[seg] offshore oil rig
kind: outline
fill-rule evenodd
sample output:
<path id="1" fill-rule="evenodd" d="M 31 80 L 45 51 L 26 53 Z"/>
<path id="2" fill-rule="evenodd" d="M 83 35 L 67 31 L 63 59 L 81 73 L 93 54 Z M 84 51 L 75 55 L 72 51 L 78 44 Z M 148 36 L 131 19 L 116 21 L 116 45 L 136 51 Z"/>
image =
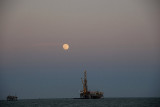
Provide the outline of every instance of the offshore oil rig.
<path id="1" fill-rule="evenodd" d="M 18 97 L 16 96 L 9 96 L 11 95 L 7 96 L 7 101 L 17 101 Z"/>
<path id="2" fill-rule="evenodd" d="M 103 97 L 103 92 L 95 91 L 88 91 L 87 78 L 87 72 L 85 69 L 84 74 L 84 80 L 81 78 L 83 86 L 83 90 L 80 91 L 80 98 L 83 99 L 99 99 Z"/>

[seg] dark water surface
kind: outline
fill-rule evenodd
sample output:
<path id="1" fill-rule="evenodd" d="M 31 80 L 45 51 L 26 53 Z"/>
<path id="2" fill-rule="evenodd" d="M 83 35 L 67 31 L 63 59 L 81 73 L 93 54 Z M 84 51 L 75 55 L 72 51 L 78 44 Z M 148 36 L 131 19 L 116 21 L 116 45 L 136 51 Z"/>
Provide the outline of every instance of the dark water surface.
<path id="1" fill-rule="evenodd" d="M 14 101 L 0 101 L 0 107 L 160 107 L 160 98 L 105 98 L 103 99 L 30 99 Z"/>

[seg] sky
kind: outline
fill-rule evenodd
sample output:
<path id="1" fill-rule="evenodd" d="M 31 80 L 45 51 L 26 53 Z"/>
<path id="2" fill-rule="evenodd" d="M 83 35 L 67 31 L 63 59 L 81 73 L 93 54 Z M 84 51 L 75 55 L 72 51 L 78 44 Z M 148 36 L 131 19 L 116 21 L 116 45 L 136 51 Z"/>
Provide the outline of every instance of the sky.
<path id="1" fill-rule="evenodd" d="M 92 91 L 104 91 L 104 97 L 160 97 L 160 42 L 159 38 L 160 32 L 160 2 L 157 0 L 44 0 L 6 0 L 1 2 L 0 10 L 1 17 L 0 56 L 0 99 L 6 99 L 6 96 L 11 95 L 17 95 L 21 99 L 53 98 L 70 98 L 79 97 L 79 93 L 82 88 L 81 77 L 83 77 L 83 71 L 87 69 L 88 88 Z M 68 43 L 70 47 L 67 51 L 62 48 L 64 43 Z"/>

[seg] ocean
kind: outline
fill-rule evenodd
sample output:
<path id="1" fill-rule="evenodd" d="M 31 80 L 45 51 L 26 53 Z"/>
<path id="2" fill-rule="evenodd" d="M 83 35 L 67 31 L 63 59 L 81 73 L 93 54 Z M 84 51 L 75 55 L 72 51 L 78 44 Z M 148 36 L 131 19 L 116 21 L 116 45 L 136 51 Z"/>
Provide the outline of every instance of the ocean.
<path id="1" fill-rule="evenodd" d="M 29 99 L 14 101 L 9 101 L 1 100 L 0 103 L 0 107 L 160 107 L 160 98 L 113 98 L 95 99 L 79 99 L 60 98 L 56 99 Z"/>

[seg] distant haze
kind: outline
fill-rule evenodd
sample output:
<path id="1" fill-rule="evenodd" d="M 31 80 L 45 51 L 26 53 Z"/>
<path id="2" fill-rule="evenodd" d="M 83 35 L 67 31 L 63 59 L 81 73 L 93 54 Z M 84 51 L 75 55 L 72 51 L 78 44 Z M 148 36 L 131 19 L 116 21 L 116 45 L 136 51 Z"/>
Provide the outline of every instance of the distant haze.
<path id="1" fill-rule="evenodd" d="M 0 19 L 1 23 L 0 50 L 0 99 L 5 99 L 7 95 L 17 95 L 20 99 L 37 98 L 68 98 L 79 97 L 79 92 L 82 88 L 81 77 L 83 77 L 83 71 L 87 69 L 88 88 L 93 91 L 96 90 L 103 91 L 105 97 L 160 97 L 160 28 L 160 2 L 157 0 L 4 0 L 1 4 Z M 69 44 L 69 50 L 65 51 L 62 46 L 66 43 Z"/>

